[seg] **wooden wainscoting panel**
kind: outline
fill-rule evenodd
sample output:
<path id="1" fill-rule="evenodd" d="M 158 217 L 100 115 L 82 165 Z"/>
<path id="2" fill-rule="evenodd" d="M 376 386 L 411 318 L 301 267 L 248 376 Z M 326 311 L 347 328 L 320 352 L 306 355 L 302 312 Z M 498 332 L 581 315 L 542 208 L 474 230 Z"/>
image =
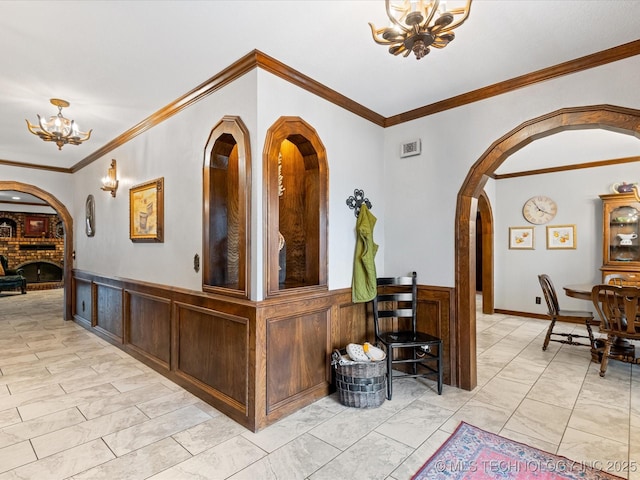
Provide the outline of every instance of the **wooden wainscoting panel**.
<path id="1" fill-rule="evenodd" d="M 302 290 L 256 302 L 232 296 L 215 295 L 132 280 L 105 277 L 74 269 L 73 286 L 74 318 L 89 329 L 190 391 L 250 430 L 257 431 L 329 394 L 332 376 L 331 353 L 351 342 L 374 341 L 371 307 L 366 303 L 352 304 L 350 288 L 331 291 Z M 423 329 L 440 337 L 444 340 L 445 381 L 451 378 L 452 333 L 454 288 L 418 285 L 418 317 Z"/>
<path id="2" fill-rule="evenodd" d="M 248 411 L 249 349 L 249 319 L 206 308 L 176 302 L 177 344 L 177 373 L 186 375 L 200 382 L 208 393 L 247 415 Z"/>
<path id="3" fill-rule="evenodd" d="M 453 289 L 442 287 L 423 286 L 419 284 L 418 289 L 417 324 L 419 330 L 436 336 L 442 339 L 443 345 L 443 375 L 444 383 L 451 384 L 452 380 L 451 375 L 451 356 L 453 353 L 453 348 L 451 340 L 452 334 L 452 324 L 454 317 L 454 300 Z"/>
<path id="4" fill-rule="evenodd" d="M 350 294 L 349 298 L 343 303 L 338 306 L 337 314 L 334 320 L 332 339 L 332 350 L 345 348 L 348 343 L 363 343 L 367 341 L 375 343 L 375 337 L 372 314 L 370 303 L 362 303 L 352 304 Z"/>
<path id="5" fill-rule="evenodd" d="M 157 362 L 159 366 L 167 370 L 170 368 L 171 320 L 171 303 L 169 299 L 128 290 L 125 290 L 125 323 L 124 342 L 128 347 L 133 349 L 153 362 Z"/>
<path id="6" fill-rule="evenodd" d="M 72 286 L 73 284 L 73 319 L 86 327 L 91 327 L 92 323 L 92 309 L 93 305 L 92 298 L 92 281 L 76 277 L 73 277 Z"/>
<path id="7" fill-rule="evenodd" d="M 314 389 L 320 388 L 328 390 L 329 385 L 327 372 L 328 364 L 328 352 L 330 352 L 330 305 L 320 310 L 303 312 L 285 317 L 267 319 L 266 336 L 267 334 L 266 349 L 267 383 L 266 406 L 267 413 L 277 409 Z"/>
<path id="8" fill-rule="evenodd" d="M 119 287 L 101 283 L 94 282 L 95 293 L 94 297 L 95 301 L 95 316 L 94 327 L 104 334 L 120 343 L 123 341 L 123 289 Z"/>

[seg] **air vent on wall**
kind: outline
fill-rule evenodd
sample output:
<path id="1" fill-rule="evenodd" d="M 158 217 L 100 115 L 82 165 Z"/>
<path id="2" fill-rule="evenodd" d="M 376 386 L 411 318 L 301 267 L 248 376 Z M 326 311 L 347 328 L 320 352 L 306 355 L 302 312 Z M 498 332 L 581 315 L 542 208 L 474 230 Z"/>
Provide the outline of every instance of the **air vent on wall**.
<path id="1" fill-rule="evenodd" d="M 418 155 L 421 153 L 421 141 L 422 140 L 418 139 L 413 141 L 404 143 L 401 145 L 401 149 L 400 156 L 401 158 Z"/>

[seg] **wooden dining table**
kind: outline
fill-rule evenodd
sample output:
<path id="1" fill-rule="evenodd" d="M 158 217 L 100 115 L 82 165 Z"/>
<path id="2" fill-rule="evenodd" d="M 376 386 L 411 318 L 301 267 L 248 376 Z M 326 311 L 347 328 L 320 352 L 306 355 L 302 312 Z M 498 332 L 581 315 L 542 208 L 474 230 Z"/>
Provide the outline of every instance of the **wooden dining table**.
<path id="1" fill-rule="evenodd" d="M 591 301 L 591 295 L 594 284 L 572 284 L 563 287 L 567 296 L 574 298 Z"/>
<path id="2" fill-rule="evenodd" d="M 564 290 L 567 296 L 592 302 L 592 291 L 594 284 L 571 284 L 563 287 Z M 634 347 L 629 341 L 617 337 L 612 346 L 611 355 L 614 356 L 634 356 Z M 596 348 L 602 348 L 602 339 L 596 339 Z"/>

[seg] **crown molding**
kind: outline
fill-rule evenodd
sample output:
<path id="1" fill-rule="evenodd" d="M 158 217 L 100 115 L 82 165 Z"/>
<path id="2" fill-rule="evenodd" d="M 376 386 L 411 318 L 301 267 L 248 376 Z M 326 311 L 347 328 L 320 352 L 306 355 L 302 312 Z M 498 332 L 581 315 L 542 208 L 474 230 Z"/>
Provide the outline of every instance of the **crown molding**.
<path id="1" fill-rule="evenodd" d="M 72 173 L 72 169 L 70 168 L 57 167 L 44 165 L 20 162 L 13 161 L 0 159 L 0 165 L 11 166 L 16 167 L 36 169 L 51 171 L 61 173 L 65 173 L 69 174 Z"/>
<path id="2" fill-rule="evenodd" d="M 631 57 L 640 54 L 640 39 L 631 42 L 585 56 L 553 66 L 546 68 L 475 90 L 406 112 L 386 118 L 384 126 L 389 127 L 458 107 L 486 99 L 559 77 L 586 70 Z"/>
<path id="3" fill-rule="evenodd" d="M 486 99 L 549 80 L 631 57 L 640 54 L 640 40 L 637 40 L 517 77 L 386 118 L 279 61 L 257 50 L 252 51 L 209 79 L 140 122 L 86 157 L 68 169 L 1 160 L 0 164 L 56 171 L 66 173 L 74 173 L 155 126 L 220 89 L 256 68 L 260 68 L 274 75 L 384 128 L 393 126 L 444 111 Z"/>

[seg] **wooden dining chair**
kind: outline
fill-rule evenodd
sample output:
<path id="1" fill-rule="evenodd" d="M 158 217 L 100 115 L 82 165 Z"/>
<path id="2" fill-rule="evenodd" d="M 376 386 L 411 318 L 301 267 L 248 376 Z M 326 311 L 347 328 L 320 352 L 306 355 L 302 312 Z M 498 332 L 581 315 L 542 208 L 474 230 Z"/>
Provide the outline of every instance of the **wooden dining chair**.
<path id="1" fill-rule="evenodd" d="M 416 272 L 412 272 L 411 276 L 377 278 L 377 296 L 372 300 L 374 322 L 375 338 L 385 346 L 387 357 L 387 399 L 391 400 L 393 389 L 393 380 L 400 378 L 436 377 L 438 394 L 442 393 L 443 374 L 442 365 L 442 343 L 441 339 L 427 333 L 419 331 L 417 327 L 417 277 Z M 393 375 L 393 365 L 404 365 L 408 367 L 409 372 Z"/>
<path id="2" fill-rule="evenodd" d="M 601 322 L 600 331 L 606 334 L 605 344 L 599 373 L 601 377 L 605 376 L 609 360 L 613 359 L 629 363 L 639 363 L 639 359 L 635 358 L 635 348 L 630 348 L 617 353 L 611 349 L 620 339 L 635 340 L 640 340 L 640 288 L 632 286 L 602 285 L 595 285 L 592 290 L 592 301 Z"/>
<path id="3" fill-rule="evenodd" d="M 582 346 L 587 346 L 594 350 L 595 346 L 591 323 L 594 319 L 592 312 L 588 311 L 572 310 L 561 310 L 555 288 L 549 276 L 541 273 L 538 277 L 548 309 L 548 314 L 550 321 L 542 348 L 543 352 L 547 349 L 549 342 L 556 342 L 564 344 Z M 574 320 L 584 321 L 587 331 L 587 335 L 576 334 L 572 333 L 560 333 L 554 332 L 554 327 L 561 317 L 568 317 Z M 588 339 L 589 343 L 575 341 L 575 339 Z"/>

